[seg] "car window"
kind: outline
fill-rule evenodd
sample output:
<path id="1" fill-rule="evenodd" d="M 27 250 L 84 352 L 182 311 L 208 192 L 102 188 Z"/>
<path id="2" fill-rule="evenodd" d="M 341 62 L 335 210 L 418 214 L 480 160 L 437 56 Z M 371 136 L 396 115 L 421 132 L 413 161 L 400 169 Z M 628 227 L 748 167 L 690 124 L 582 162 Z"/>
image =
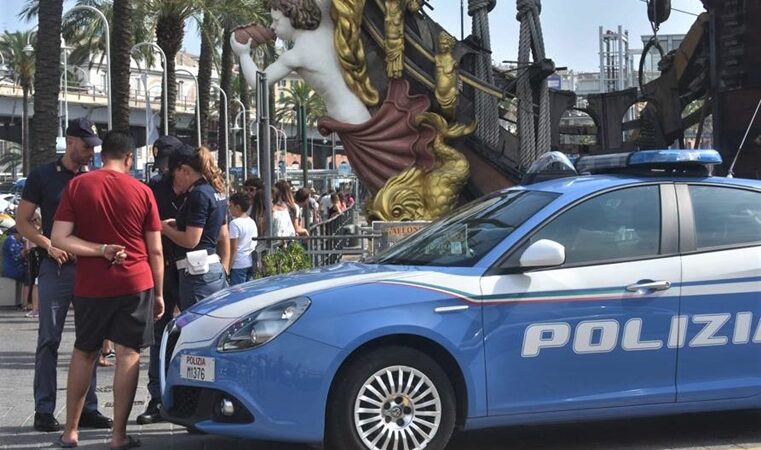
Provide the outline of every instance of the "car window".
<path id="1" fill-rule="evenodd" d="M 517 267 L 521 254 L 531 243 L 544 239 L 556 241 L 565 247 L 566 265 L 581 264 L 590 264 L 612 260 L 635 259 L 651 256 L 657 256 L 660 252 L 660 234 L 661 214 L 659 186 L 653 185 L 618 190 L 600 195 L 585 201 L 562 213 L 532 236 L 529 242 L 525 244 L 509 258 L 506 267 Z"/>
<path id="2" fill-rule="evenodd" d="M 689 186 L 689 191 L 693 207 L 693 213 L 695 225 L 696 245 L 698 250 L 727 246 L 743 245 L 761 243 L 761 193 L 740 189 L 711 186 Z"/>
<path id="3" fill-rule="evenodd" d="M 374 263 L 468 267 L 473 265 L 528 219 L 555 199 L 560 194 L 538 191 L 514 190 L 473 202 L 423 229 L 370 261 Z"/>

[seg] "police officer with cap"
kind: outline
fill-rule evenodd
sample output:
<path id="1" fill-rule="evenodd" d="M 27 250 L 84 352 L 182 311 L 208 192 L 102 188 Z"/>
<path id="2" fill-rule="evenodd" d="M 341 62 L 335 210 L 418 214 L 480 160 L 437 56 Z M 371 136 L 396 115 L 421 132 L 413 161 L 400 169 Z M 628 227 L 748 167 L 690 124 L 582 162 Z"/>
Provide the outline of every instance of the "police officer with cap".
<path id="1" fill-rule="evenodd" d="M 79 174 L 85 172 L 94 155 L 94 148 L 102 144 L 96 125 L 88 119 L 80 118 L 71 122 L 66 131 L 66 149 L 64 155 L 56 160 L 38 167 L 31 171 L 26 181 L 16 215 L 18 232 L 45 252 L 46 257 L 42 259 L 39 276 L 39 328 L 35 362 L 34 391 L 35 407 L 34 428 L 39 431 L 57 431 L 62 428 L 55 416 L 56 407 L 58 351 L 69 306 L 73 298 L 75 260 L 73 256 L 51 245 L 50 237 L 54 218 L 59 203 L 69 181 Z M 109 428 L 113 425 L 111 419 L 102 415 L 97 408 L 95 371 L 93 373 L 79 425 L 83 427 Z M 41 209 L 42 229 L 38 230 L 33 223 L 36 207 Z"/>
<path id="2" fill-rule="evenodd" d="M 185 145 L 175 136 L 167 135 L 161 137 L 156 140 L 153 146 L 154 160 L 154 170 L 158 171 L 158 174 L 152 177 L 149 182 L 149 186 L 153 189 L 153 185 L 161 181 L 168 172 L 168 167 L 169 157 L 173 154 L 175 150 Z"/>
<path id="3" fill-rule="evenodd" d="M 141 425 L 162 422 L 159 410 L 161 398 L 159 372 L 160 344 L 163 331 L 166 325 L 172 317 L 172 312 L 178 304 L 179 280 L 179 275 L 174 262 L 182 254 L 175 243 L 162 235 L 162 242 L 165 263 L 163 292 L 166 312 L 159 320 L 154 323 L 154 343 L 150 348 L 150 354 L 148 391 L 151 397 L 145 411 L 137 417 L 136 422 Z M 160 172 L 149 181 L 149 186 L 152 190 L 155 197 L 161 221 L 176 218 L 177 212 L 185 200 L 185 194 L 181 193 L 168 169 L 170 156 L 187 146 L 190 151 L 194 150 L 174 136 L 168 135 L 159 138 L 154 144 L 155 168 Z"/>

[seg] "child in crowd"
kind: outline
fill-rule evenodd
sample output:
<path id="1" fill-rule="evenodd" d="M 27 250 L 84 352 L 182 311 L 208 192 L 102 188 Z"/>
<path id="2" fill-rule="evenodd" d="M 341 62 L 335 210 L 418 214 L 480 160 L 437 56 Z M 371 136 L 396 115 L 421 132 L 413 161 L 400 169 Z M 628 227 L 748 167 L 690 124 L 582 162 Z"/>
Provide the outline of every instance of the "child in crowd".
<path id="1" fill-rule="evenodd" d="M 2 251 L 2 276 L 20 282 L 24 280 L 26 272 L 26 265 L 25 258 L 23 254 L 24 244 L 22 237 L 17 231 L 15 225 L 6 231 L 6 238 L 3 244 Z M 24 303 L 26 300 L 22 292 L 22 296 Z M 26 293 L 26 288 L 23 292 Z"/>
<path id="2" fill-rule="evenodd" d="M 24 280 L 23 301 L 27 302 L 28 310 L 26 317 L 35 318 L 39 317 L 38 307 L 39 303 L 38 284 L 38 278 L 42 255 L 36 244 L 29 240 L 23 238 L 24 245 L 24 249 L 22 253 L 26 262 L 26 267 Z M 32 219 L 32 224 L 39 230 L 41 227 L 41 217 L 38 209 L 35 213 Z"/>
<path id="3" fill-rule="evenodd" d="M 229 211 L 233 218 L 229 226 L 231 256 L 230 285 L 235 285 L 243 283 L 252 279 L 254 275 L 253 270 L 253 261 L 252 254 L 256 246 L 255 238 L 259 237 L 256 222 L 246 214 L 250 207 L 249 198 L 245 194 L 237 193 L 231 196 L 229 200 Z"/>

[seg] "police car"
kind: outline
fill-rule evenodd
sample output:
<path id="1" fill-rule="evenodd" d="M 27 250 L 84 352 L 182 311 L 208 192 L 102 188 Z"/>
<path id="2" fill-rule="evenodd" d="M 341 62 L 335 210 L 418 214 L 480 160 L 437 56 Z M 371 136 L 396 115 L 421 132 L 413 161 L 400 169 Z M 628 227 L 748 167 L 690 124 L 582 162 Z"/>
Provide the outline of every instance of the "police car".
<path id="1" fill-rule="evenodd" d="M 530 171 L 528 183 L 495 193 L 463 207 L 366 263 L 352 263 L 260 280 L 219 292 L 174 319 L 163 336 L 163 414 L 171 421 L 209 433 L 248 438 L 326 444 L 328 449 L 442 449 L 455 429 L 471 429 L 518 424 L 599 419 L 761 407 L 761 182 L 709 176 L 711 167 L 722 162 L 716 151 L 666 150 L 581 158 L 574 162 L 557 153 L 538 162 L 556 173 Z"/>

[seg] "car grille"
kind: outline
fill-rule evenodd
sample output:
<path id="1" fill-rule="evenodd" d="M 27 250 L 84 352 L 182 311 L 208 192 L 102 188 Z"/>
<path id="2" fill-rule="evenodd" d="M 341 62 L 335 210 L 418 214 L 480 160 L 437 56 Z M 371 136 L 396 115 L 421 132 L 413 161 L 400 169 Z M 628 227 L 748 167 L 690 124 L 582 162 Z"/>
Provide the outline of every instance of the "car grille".
<path id="1" fill-rule="evenodd" d="M 224 423 L 252 423 L 255 419 L 249 410 L 236 398 L 231 395 L 216 389 L 185 386 L 176 386 L 172 388 L 173 403 L 168 412 L 171 421 L 185 425 L 190 425 L 207 420 Z M 231 416 L 223 416 L 218 408 L 222 398 L 232 401 L 236 412 Z"/>
<path id="2" fill-rule="evenodd" d="M 179 418 L 190 418 L 196 411 L 198 404 L 202 389 L 194 387 L 182 386 L 177 386 L 173 388 L 173 405 L 171 411 L 173 415 Z"/>

